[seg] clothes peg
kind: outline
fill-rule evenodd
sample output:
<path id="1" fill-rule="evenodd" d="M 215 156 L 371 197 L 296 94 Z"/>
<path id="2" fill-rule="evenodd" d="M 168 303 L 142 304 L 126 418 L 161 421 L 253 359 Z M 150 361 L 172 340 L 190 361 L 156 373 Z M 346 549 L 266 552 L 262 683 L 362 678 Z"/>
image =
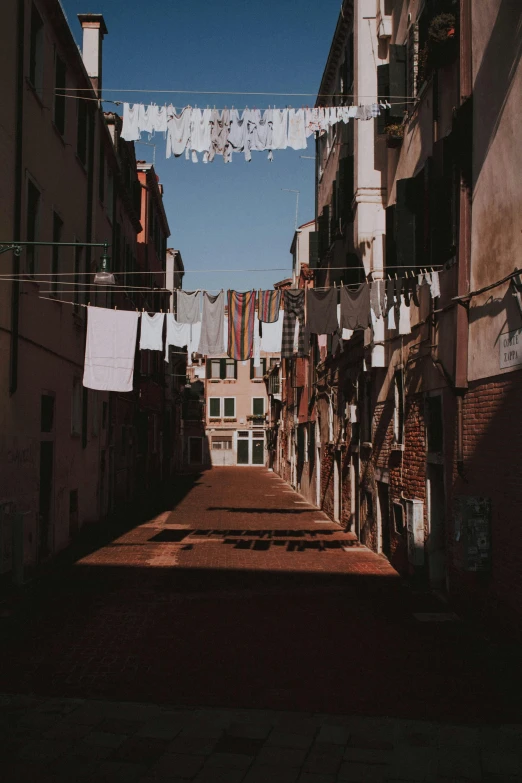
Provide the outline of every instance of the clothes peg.
<path id="1" fill-rule="evenodd" d="M 88 301 L 87 306 L 89 307 L 91 305 L 90 301 Z"/>
<path id="2" fill-rule="evenodd" d="M 161 308 L 160 311 L 161 315 L 163 312 L 163 311 Z"/>
<path id="3" fill-rule="evenodd" d="M 143 307 L 142 309 L 142 313 L 146 312 L 145 311 Z"/>
<path id="4" fill-rule="evenodd" d="M 117 306 L 115 304 L 114 308 L 115 312 L 117 310 Z"/>

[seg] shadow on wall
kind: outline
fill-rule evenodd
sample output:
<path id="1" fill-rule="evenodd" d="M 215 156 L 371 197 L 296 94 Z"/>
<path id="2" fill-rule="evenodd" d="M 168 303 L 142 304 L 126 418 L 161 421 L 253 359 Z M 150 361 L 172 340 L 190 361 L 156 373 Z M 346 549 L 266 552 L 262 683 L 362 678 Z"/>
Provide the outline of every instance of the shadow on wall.
<path id="1" fill-rule="evenodd" d="M 522 52 L 522 3 L 518 0 L 501 0 L 498 13 L 475 80 L 473 90 L 475 124 L 473 155 L 473 187 L 477 181 L 497 131 L 516 75 Z M 474 3 L 473 13 L 479 13 L 479 3 Z"/>

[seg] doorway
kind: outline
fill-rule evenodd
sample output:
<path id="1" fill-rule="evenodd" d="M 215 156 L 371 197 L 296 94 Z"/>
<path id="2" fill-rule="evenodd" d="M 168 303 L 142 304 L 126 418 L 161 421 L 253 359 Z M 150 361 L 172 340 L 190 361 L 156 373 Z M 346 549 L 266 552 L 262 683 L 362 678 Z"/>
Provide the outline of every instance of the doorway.
<path id="1" fill-rule="evenodd" d="M 203 439 L 200 437 L 195 437 L 191 436 L 188 440 L 189 450 L 189 464 L 194 465 L 201 465 L 203 461 Z"/>
<path id="2" fill-rule="evenodd" d="M 429 580 L 432 587 L 439 590 L 446 590 L 446 543 L 444 470 L 443 465 L 427 463 L 427 470 L 428 524 L 429 528 L 426 546 L 428 561 Z"/>
<path id="3" fill-rule="evenodd" d="M 341 470 L 341 457 L 340 453 L 336 453 L 334 460 L 334 485 L 333 489 L 334 497 L 334 508 L 333 513 L 334 521 L 340 522 L 342 510 L 342 498 L 341 493 L 342 493 Z"/>
<path id="4" fill-rule="evenodd" d="M 388 484 L 382 481 L 377 481 L 377 485 L 379 506 L 379 511 L 381 526 L 382 553 L 389 559 L 391 556 L 391 539 L 390 516 L 389 489 Z"/>
<path id="5" fill-rule="evenodd" d="M 264 465 L 264 432 L 255 432 L 255 430 L 252 434 L 252 465 Z"/>
<path id="6" fill-rule="evenodd" d="M 263 466 L 265 463 L 265 435 L 264 430 L 246 430 L 237 432 L 237 465 L 258 465 Z"/>

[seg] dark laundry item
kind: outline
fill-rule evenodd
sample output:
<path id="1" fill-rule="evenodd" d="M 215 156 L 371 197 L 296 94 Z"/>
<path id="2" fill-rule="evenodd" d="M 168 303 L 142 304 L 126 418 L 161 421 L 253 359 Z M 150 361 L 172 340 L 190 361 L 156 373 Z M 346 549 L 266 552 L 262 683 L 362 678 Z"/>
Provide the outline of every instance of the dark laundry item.
<path id="1" fill-rule="evenodd" d="M 394 304 L 395 300 L 395 281 L 392 279 L 388 279 L 386 282 L 386 297 L 385 314 L 386 316 Z"/>
<path id="2" fill-rule="evenodd" d="M 404 282 L 404 292 L 406 304 L 408 305 L 412 302 L 419 308 L 418 289 L 418 284 L 416 276 L 411 278 L 406 278 Z"/>
<path id="3" fill-rule="evenodd" d="M 312 289 L 308 290 L 307 307 L 307 329 L 310 333 L 317 334 L 333 334 L 339 327 L 337 316 L 337 288 L 331 288 L 325 291 L 317 290 Z"/>
<path id="4" fill-rule="evenodd" d="M 367 283 L 363 283 L 357 289 L 352 291 L 346 286 L 341 289 L 341 328 L 345 328 L 353 330 L 367 328 L 370 323 L 370 288 Z"/>
<path id="5" fill-rule="evenodd" d="M 370 292 L 370 301 L 371 307 L 377 319 L 385 316 L 385 284 L 384 280 L 376 280 L 371 283 Z"/>
<path id="6" fill-rule="evenodd" d="M 293 351 L 296 320 L 299 324 L 298 347 L 297 356 L 305 356 L 305 342 L 304 338 L 305 316 L 305 291 L 302 289 L 288 289 L 284 291 L 284 314 L 282 335 L 281 358 L 291 358 L 295 355 Z"/>

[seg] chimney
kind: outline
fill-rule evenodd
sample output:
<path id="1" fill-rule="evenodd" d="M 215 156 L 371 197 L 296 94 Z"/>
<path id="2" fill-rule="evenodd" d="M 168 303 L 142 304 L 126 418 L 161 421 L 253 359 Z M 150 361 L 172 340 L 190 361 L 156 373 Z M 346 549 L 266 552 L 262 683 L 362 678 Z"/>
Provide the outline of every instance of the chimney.
<path id="1" fill-rule="evenodd" d="M 88 74 L 91 80 L 94 89 L 100 98 L 102 94 L 102 44 L 104 35 L 108 33 L 103 16 L 100 14 L 78 14 L 78 18 L 83 30 L 83 37 L 82 58 Z"/>

